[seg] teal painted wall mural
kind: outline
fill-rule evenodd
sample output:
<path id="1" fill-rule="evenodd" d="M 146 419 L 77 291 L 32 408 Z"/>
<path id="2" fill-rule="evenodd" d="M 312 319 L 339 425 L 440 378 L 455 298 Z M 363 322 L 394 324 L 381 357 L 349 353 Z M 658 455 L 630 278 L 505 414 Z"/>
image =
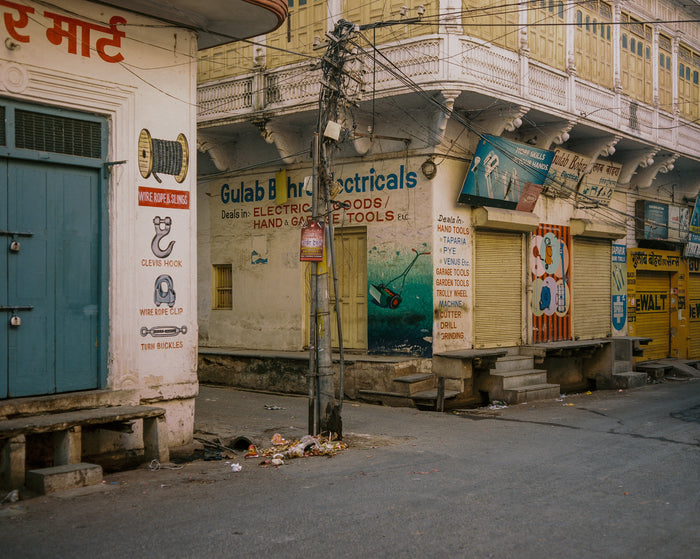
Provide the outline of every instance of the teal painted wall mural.
<path id="1" fill-rule="evenodd" d="M 425 242 L 413 247 L 373 246 L 368 251 L 367 273 L 368 281 L 368 339 L 369 351 L 375 353 L 405 353 L 422 356 L 429 356 L 432 348 L 432 261 L 429 247 Z"/>

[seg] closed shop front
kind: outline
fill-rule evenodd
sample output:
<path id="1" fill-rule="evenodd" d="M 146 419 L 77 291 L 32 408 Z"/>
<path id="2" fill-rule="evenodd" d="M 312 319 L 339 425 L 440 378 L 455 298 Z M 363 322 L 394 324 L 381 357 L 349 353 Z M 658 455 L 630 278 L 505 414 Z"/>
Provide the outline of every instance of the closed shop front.
<path id="1" fill-rule="evenodd" d="M 688 314 L 689 320 L 688 343 L 688 358 L 693 359 L 700 359 L 700 272 L 691 272 L 689 276 L 687 296 L 688 296 Z"/>
<path id="2" fill-rule="evenodd" d="M 678 355 L 677 339 L 673 337 L 677 328 L 677 319 L 674 315 L 678 310 L 678 288 L 680 264 L 680 253 L 672 251 L 636 248 L 630 248 L 627 253 L 628 291 L 628 335 L 652 339 L 644 348 L 642 360 L 661 359 Z"/>
<path id="3" fill-rule="evenodd" d="M 611 268 L 612 264 L 611 241 L 579 237 L 575 237 L 573 244 L 573 271 L 572 275 L 573 289 L 573 333 L 576 338 L 584 340 L 588 339 L 603 338 L 611 334 Z"/>
<path id="4" fill-rule="evenodd" d="M 653 272 L 643 271 L 636 274 L 636 335 L 653 339 L 645 348 L 644 353 L 644 359 L 658 359 L 668 357 L 670 353 L 670 274 L 661 272 Z"/>
<path id="5" fill-rule="evenodd" d="M 519 233 L 479 230 L 475 236 L 475 259 L 474 272 L 475 288 L 474 320 L 475 348 L 506 347 L 520 345 L 523 341 L 523 257 L 523 235 Z"/>

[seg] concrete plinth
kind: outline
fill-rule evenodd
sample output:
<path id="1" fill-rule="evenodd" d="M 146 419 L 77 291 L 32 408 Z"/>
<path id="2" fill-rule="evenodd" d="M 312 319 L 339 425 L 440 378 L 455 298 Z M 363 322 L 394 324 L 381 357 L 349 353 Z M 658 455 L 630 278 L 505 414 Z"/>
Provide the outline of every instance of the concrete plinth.
<path id="1" fill-rule="evenodd" d="M 596 379 L 596 387 L 599 389 L 627 389 L 640 387 L 646 385 L 648 377 L 646 373 L 631 371 L 626 372 L 617 372 L 609 376 L 599 375 Z"/>
<path id="2" fill-rule="evenodd" d="M 101 466 L 95 464 L 83 463 L 69 464 L 27 471 L 25 483 L 28 488 L 37 493 L 44 494 L 56 491 L 88 486 L 102 483 L 103 475 Z"/>

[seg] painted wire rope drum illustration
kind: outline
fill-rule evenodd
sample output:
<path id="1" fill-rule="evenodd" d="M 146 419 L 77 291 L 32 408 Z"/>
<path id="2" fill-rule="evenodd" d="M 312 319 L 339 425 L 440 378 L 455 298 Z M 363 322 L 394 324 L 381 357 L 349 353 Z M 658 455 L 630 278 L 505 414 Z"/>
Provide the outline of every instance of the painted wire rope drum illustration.
<path id="1" fill-rule="evenodd" d="M 153 138 L 147 129 L 142 129 L 138 141 L 138 160 L 139 170 L 143 178 L 147 178 L 152 175 L 160 184 L 162 181 L 158 174 L 171 174 L 179 184 L 185 180 L 188 171 L 189 151 L 187 139 L 182 133 L 178 134 L 176 141 L 172 141 Z"/>

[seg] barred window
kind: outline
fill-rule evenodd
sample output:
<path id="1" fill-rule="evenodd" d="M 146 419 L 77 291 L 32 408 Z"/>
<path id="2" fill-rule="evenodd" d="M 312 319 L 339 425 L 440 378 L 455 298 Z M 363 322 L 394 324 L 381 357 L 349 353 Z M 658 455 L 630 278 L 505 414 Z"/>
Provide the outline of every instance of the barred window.
<path id="1" fill-rule="evenodd" d="M 213 265 L 213 282 L 212 305 L 212 309 L 232 309 L 232 264 Z"/>

